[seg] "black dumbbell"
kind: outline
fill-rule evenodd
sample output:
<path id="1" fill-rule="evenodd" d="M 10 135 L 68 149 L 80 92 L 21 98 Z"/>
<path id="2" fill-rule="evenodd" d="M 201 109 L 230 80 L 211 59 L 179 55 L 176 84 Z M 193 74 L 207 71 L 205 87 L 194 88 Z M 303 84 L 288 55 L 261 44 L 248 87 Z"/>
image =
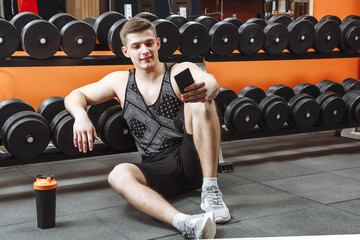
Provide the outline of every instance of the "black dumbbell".
<path id="1" fill-rule="evenodd" d="M 180 27 L 189 21 L 184 17 L 180 15 L 174 14 L 172 14 L 165 18 L 165 19 L 170 21 L 174 23 L 178 28 L 178 29 L 182 28 Z"/>
<path id="2" fill-rule="evenodd" d="M 287 47 L 290 52 L 297 54 L 303 54 L 307 52 L 313 45 L 315 38 L 315 32 L 313 23 L 311 22 L 305 18 L 298 18 L 294 21 L 289 23 L 287 27 L 289 32 L 289 42 L 288 47 Z"/>
<path id="3" fill-rule="evenodd" d="M 258 24 L 251 22 L 247 22 L 243 24 L 238 28 L 239 38 L 239 42 L 238 49 L 241 54 L 246 55 L 250 55 L 258 53 L 259 50 L 263 48 L 265 36 L 262 27 Z"/>
<path id="4" fill-rule="evenodd" d="M 274 23 L 280 23 L 286 26 L 287 28 L 289 25 L 292 21 L 292 20 L 289 16 L 285 15 L 274 15 L 272 16 L 271 16 L 267 22 L 267 24 Z"/>
<path id="5" fill-rule="evenodd" d="M 88 24 L 82 21 L 78 21 L 75 17 L 67 13 L 59 13 L 52 16 L 48 21 L 53 24 L 57 27 L 60 33 L 61 39 L 61 48 L 69 57 L 78 58 L 82 58 L 88 56 L 94 49 L 96 45 L 96 35 L 94 29 Z"/>
<path id="6" fill-rule="evenodd" d="M 229 130 L 234 133 L 243 135 L 251 131 L 255 127 L 258 122 L 259 118 L 259 111 L 257 105 L 255 101 L 247 97 L 239 97 L 233 90 L 226 88 L 221 88 L 219 94 L 215 99 L 216 105 L 219 111 L 223 116 L 224 123 Z"/>
<path id="7" fill-rule="evenodd" d="M 254 100 L 258 105 L 260 115 L 258 123 L 259 127 L 266 131 L 273 131 L 277 130 L 283 126 L 287 119 L 288 115 L 288 110 L 286 100 L 282 97 L 276 95 L 272 95 L 266 96 L 265 92 L 261 89 L 257 87 L 253 86 L 248 86 L 239 92 L 237 96 L 246 97 Z"/>
<path id="8" fill-rule="evenodd" d="M 35 157 L 42 153 L 46 148 L 50 140 L 50 129 L 45 119 L 40 114 L 36 113 L 32 106 L 23 100 L 17 99 L 9 99 L 0 103 L 0 116 L 1 138 L 4 146 L 9 153 L 15 157 L 21 159 L 30 159 Z"/>
<path id="9" fill-rule="evenodd" d="M 316 85 L 319 89 L 321 93 L 328 92 L 330 91 L 336 93 L 341 97 L 345 94 L 345 90 L 342 84 L 329 80 L 323 80 L 319 82 Z"/>
<path id="10" fill-rule="evenodd" d="M 305 14 L 306 15 L 302 15 L 300 16 L 295 20 L 300 20 L 305 19 L 311 22 L 313 25 L 314 27 L 318 22 L 318 20 L 313 16 Z"/>
<path id="11" fill-rule="evenodd" d="M 2 59 L 10 57 L 17 49 L 18 48 L 20 39 L 19 38 L 19 33 L 17 29 L 9 22 L 3 19 L 0 19 L 0 59 Z"/>
<path id="12" fill-rule="evenodd" d="M 270 87 L 265 94 L 270 95 L 277 95 L 283 97 L 287 102 L 289 113 L 288 117 L 287 122 L 291 127 L 303 130 L 311 128 L 316 122 L 318 118 L 319 114 L 319 107 L 314 97 L 310 95 L 302 93 L 297 93 L 291 88 L 282 84 L 278 84 Z"/>
<path id="13" fill-rule="evenodd" d="M 343 86 L 346 93 L 352 90 L 360 90 L 360 81 L 356 79 L 352 78 L 348 78 L 344 80 L 341 83 L 342 87 Z"/>
<path id="14" fill-rule="evenodd" d="M 330 19 L 326 19 L 326 20 L 319 21 L 314 27 L 315 33 L 315 38 L 313 47 L 317 53 L 329 53 L 333 51 L 337 46 L 340 40 L 341 33 L 340 32 L 340 28 L 338 24 L 335 20 Z"/>
<path id="15" fill-rule="evenodd" d="M 322 17 L 319 21 L 320 22 L 328 20 L 332 20 L 335 21 L 339 26 L 342 22 L 341 20 L 338 16 L 332 15 L 326 15 Z"/>
<path id="16" fill-rule="evenodd" d="M 136 147 L 135 142 L 131 133 L 125 120 L 122 116 L 122 109 L 120 105 L 114 105 L 105 110 L 101 115 L 98 121 L 96 129 L 101 140 L 106 144 L 112 148 L 120 151 L 124 151 Z"/>
<path id="17" fill-rule="evenodd" d="M 178 26 L 172 21 L 171 21 L 167 19 L 160 19 L 155 15 L 151 13 L 147 12 L 143 12 L 136 15 L 134 16 L 137 17 L 144 18 L 150 20 L 155 27 L 157 36 L 158 38 L 159 36 L 161 42 L 159 51 L 159 57 L 162 58 L 166 58 L 171 57 L 176 50 L 177 50 L 180 43 L 180 34 Z M 173 20 L 176 21 L 174 15 Z"/>
<path id="18" fill-rule="evenodd" d="M 347 53 L 354 52 L 358 51 L 360 48 L 360 20 L 358 20 L 354 18 L 350 19 L 346 20 L 348 21 L 344 21 L 340 24 L 341 36 L 339 45 L 339 49 L 343 52 Z"/>
<path id="19" fill-rule="evenodd" d="M 229 17 L 222 20 L 224 22 L 228 22 L 234 24 L 236 26 L 237 30 L 243 23 L 242 21 L 236 18 L 232 17 Z"/>
<path id="20" fill-rule="evenodd" d="M 46 59 L 51 57 L 59 50 L 60 44 L 60 34 L 57 28 L 52 24 L 44 20 L 39 16 L 33 13 L 29 12 L 22 12 L 17 14 L 12 18 L 10 22 L 15 26 L 20 34 L 20 40 L 23 50 L 27 52 L 31 57 L 38 59 Z"/>
<path id="21" fill-rule="evenodd" d="M 360 16 L 358 15 L 349 15 L 345 17 L 342 21 L 342 22 L 347 21 L 354 19 L 356 20 L 360 20 Z"/>
<path id="22" fill-rule="evenodd" d="M 360 124 L 360 91 L 355 89 L 356 90 L 351 90 L 346 93 L 342 98 L 344 101 L 346 105 L 347 112 L 346 115 L 346 119 L 348 123 L 355 124 L 357 125 Z"/>

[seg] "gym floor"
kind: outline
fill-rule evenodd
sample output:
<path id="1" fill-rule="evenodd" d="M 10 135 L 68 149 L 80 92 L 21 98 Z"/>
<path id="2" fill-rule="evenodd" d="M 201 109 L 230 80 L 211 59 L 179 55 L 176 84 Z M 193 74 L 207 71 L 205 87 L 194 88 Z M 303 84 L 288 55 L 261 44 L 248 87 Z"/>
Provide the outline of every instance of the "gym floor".
<path id="1" fill-rule="evenodd" d="M 228 224 L 218 225 L 216 238 L 242 238 L 323 235 L 335 235 L 360 234 L 360 140 L 334 136 L 334 132 L 323 132 L 229 142 L 221 144 L 225 162 L 233 162 L 235 172 L 218 175 L 219 183 L 233 218 Z M 58 161 L 0 168 L 0 239 L 55 239 L 183 239 L 176 230 L 137 211 L 111 189 L 107 182 L 107 174 L 117 163 L 139 161 L 138 153 L 127 153 L 62 161 Z M 34 177 L 39 173 L 54 174 L 58 182 L 57 197 L 56 228 L 44 230 L 37 228 L 35 201 L 33 186 Z M 180 211 L 192 214 L 200 213 L 200 191 L 194 191 L 170 200 Z"/>

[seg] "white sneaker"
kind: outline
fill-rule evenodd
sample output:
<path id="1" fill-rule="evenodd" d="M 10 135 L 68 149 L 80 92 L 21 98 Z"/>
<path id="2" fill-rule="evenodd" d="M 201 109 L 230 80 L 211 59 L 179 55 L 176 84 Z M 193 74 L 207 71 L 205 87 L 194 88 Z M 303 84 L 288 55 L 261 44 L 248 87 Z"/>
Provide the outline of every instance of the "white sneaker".
<path id="1" fill-rule="evenodd" d="M 215 222 L 218 223 L 224 223 L 228 222 L 231 218 L 229 210 L 225 204 L 223 200 L 223 196 L 220 190 L 216 186 L 212 186 L 201 192 L 201 204 L 200 206 L 203 211 L 208 212 L 214 212 L 215 218 Z"/>
<path id="2" fill-rule="evenodd" d="M 185 237 L 191 239 L 214 239 L 216 232 L 216 225 L 214 219 L 214 213 L 212 212 L 208 212 L 210 213 L 195 215 L 191 215 L 187 217 L 184 223 L 184 230 L 182 234 Z"/>

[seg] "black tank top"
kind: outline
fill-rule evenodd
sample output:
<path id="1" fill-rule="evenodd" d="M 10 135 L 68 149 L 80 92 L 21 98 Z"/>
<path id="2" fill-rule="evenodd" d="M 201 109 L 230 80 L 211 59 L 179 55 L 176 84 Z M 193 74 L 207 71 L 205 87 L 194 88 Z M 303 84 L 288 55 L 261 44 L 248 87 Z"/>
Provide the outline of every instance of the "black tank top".
<path id="1" fill-rule="evenodd" d="M 181 143 L 184 131 L 184 104 L 175 94 L 171 85 L 170 78 L 170 71 L 174 63 L 165 63 L 166 70 L 164 75 L 160 92 L 156 102 L 152 105 L 148 106 L 145 102 L 137 86 L 135 79 L 135 69 L 129 70 L 129 76 L 125 96 L 123 115 L 136 142 L 137 148 L 143 159 L 159 152 L 164 149 Z"/>

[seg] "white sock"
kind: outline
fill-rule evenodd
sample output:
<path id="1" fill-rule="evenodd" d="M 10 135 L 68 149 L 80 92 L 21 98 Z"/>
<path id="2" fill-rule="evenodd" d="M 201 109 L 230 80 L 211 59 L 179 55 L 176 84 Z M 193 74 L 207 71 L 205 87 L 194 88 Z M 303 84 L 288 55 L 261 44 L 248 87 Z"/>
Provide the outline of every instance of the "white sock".
<path id="1" fill-rule="evenodd" d="M 184 230 L 184 224 L 185 220 L 189 215 L 184 214 L 182 213 L 178 213 L 178 215 L 177 213 L 173 219 L 172 225 L 182 233 Z"/>
<path id="2" fill-rule="evenodd" d="M 212 177 L 210 178 L 203 178 L 202 190 L 205 191 L 208 187 L 215 186 L 218 188 L 218 186 L 217 177 Z"/>

